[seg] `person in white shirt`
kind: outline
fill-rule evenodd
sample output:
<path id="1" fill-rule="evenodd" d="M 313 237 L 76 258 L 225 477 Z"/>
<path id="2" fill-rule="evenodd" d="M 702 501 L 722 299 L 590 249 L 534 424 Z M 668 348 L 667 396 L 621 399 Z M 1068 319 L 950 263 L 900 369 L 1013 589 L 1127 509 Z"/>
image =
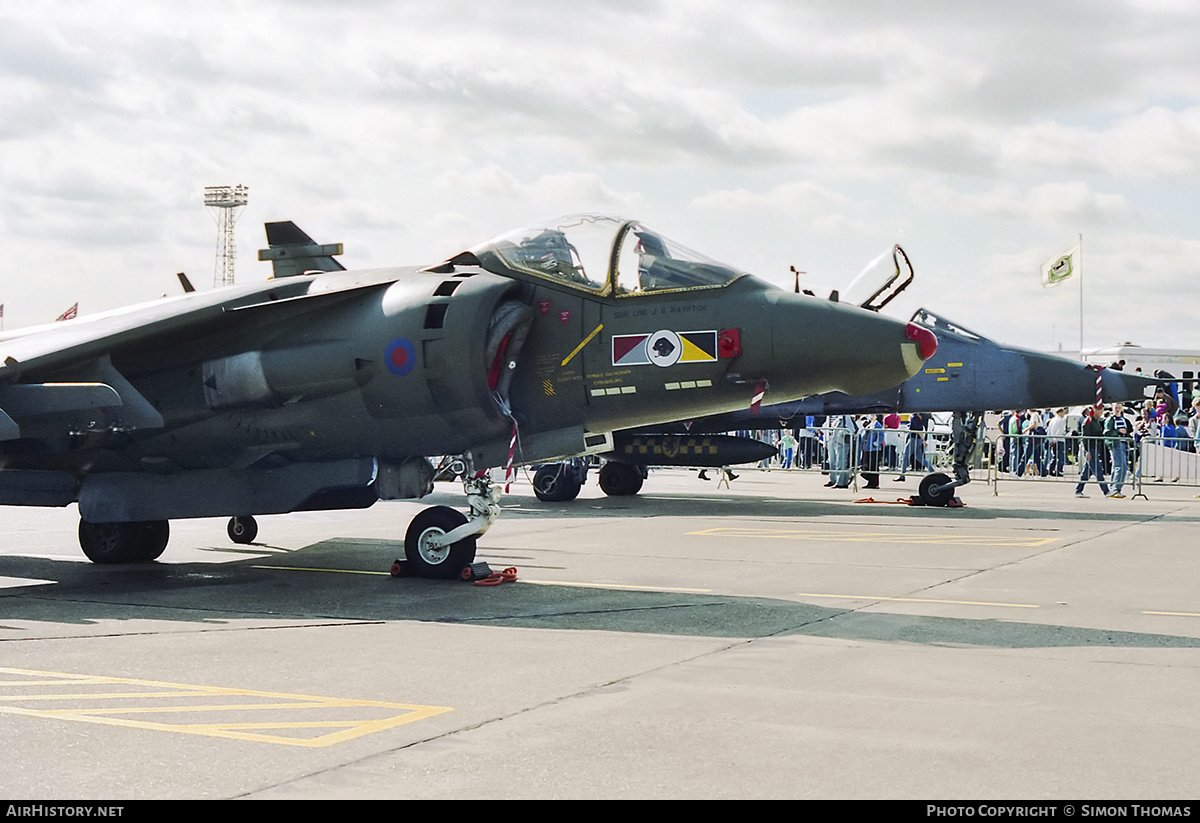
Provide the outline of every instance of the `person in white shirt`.
<path id="1" fill-rule="evenodd" d="M 1058 408 L 1045 427 L 1049 438 L 1048 445 L 1050 453 L 1047 462 L 1047 468 L 1049 473 L 1055 476 L 1063 476 L 1066 465 L 1067 449 L 1066 437 L 1067 427 L 1066 408 Z"/>

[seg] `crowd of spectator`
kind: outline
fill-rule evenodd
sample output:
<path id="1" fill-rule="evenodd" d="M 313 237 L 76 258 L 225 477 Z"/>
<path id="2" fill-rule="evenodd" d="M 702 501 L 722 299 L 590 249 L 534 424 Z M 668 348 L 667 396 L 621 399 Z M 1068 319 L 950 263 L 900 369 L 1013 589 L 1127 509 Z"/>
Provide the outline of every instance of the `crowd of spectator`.
<path id="1" fill-rule="evenodd" d="M 995 458 L 998 471 L 1019 476 L 1062 477 L 1078 473 L 1077 496 L 1086 497 L 1085 489 L 1087 482 L 1096 482 L 1106 497 L 1124 498 L 1123 488 L 1132 471 L 1136 470 L 1143 443 L 1153 443 L 1164 448 L 1193 453 L 1200 450 L 1200 396 L 1184 395 L 1190 401 L 1185 409 L 1174 392 L 1159 389 L 1152 400 L 1086 407 L 1075 416 L 1066 408 L 1005 411 L 999 418 Z M 1110 492 L 1108 478 L 1113 482 Z"/>

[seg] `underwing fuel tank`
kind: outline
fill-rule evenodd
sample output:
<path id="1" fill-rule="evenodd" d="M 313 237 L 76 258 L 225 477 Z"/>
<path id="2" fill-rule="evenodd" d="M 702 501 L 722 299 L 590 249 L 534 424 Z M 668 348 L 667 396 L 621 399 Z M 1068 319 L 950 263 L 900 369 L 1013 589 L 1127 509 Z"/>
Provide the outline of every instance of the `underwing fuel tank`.
<path id="1" fill-rule="evenodd" d="M 614 447 L 609 459 L 637 465 L 662 466 L 717 467 L 753 463 L 776 456 L 778 448 L 754 439 L 724 435 L 640 435 L 624 433 L 614 437 Z"/>

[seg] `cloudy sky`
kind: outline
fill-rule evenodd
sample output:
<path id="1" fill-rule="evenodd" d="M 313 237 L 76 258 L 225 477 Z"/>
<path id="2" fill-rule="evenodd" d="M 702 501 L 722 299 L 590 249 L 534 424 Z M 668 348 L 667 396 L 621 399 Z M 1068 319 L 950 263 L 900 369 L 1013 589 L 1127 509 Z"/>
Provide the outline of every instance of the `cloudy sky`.
<path id="1" fill-rule="evenodd" d="M 348 268 L 435 262 L 508 229 L 571 212 L 599 211 L 636 217 L 694 248 L 790 288 L 789 264 L 807 272 L 806 285 L 821 293 L 847 285 L 867 262 L 897 241 L 906 248 L 918 273 L 915 285 L 888 313 L 905 316 L 921 304 L 999 340 L 1042 349 L 1079 348 L 1078 281 L 1043 290 L 1038 266 L 1084 237 L 1084 347 L 1132 341 L 1148 346 L 1200 347 L 1200 4 L 1187 0 L 1026 1 L 743 0 L 584 0 L 537 2 L 252 0 L 176 3 L 0 0 L 0 293 L 6 330 L 48 321 L 77 300 L 85 314 L 174 293 L 179 270 L 203 288 L 212 284 L 217 229 L 202 200 L 204 186 L 245 183 L 251 198 L 238 223 L 238 282 L 268 277 L 269 266 L 256 260 L 264 220 L 293 219 L 320 242 L 344 242 Z"/>

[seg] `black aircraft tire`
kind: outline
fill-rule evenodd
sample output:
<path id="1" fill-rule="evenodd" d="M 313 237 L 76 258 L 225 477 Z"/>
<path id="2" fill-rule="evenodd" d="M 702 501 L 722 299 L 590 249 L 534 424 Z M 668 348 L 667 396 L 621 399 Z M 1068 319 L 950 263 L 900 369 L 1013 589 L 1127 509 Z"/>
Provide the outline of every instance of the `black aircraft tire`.
<path id="1" fill-rule="evenodd" d="M 563 487 L 561 491 L 561 501 L 565 502 L 573 500 L 577 498 L 582 488 L 582 481 L 574 476 L 566 478 L 562 481 Z"/>
<path id="2" fill-rule="evenodd" d="M 424 542 L 433 535 L 443 535 L 469 521 L 462 513 L 449 507 L 438 506 L 425 509 L 417 514 L 410 523 L 405 539 L 405 554 L 410 572 L 418 577 L 437 579 L 457 579 L 463 568 L 473 562 L 476 550 L 476 536 L 467 537 L 445 548 L 435 550 Z"/>
<path id="3" fill-rule="evenodd" d="M 92 523 L 81 519 L 78 532 L 80 545 L 85 555 L 93 562 L 99 564 L 120 564 L 149 561 L 158 557 L 165 548 L 169 532 L 167 521 L 112 523 Z"/>
<path id="4" fill-rule="evenodd" d="M 918 497 L 925 505 L 943 507 L 949 504 L 953 496 L 953 488 L 935 492 L 933 488 L 950 484 L 951 480 L 946 474 L 936 473 L 924 477 L 919 484 Z"/>
<path id="5" fill-rule="evenodd" d="M 627 464 L 612 462 L 607 462 L 601 469 L 599 473 L 599 485 L 606 495 L 613 496 L 629 496 L 637 494 L 641 487 L 643 482 L 642 474 L 638 468 Z"/>
<path id="6" fill-rule="evenodd" d="M 578 496 L 581 486 L 567 466 L 560 464 L 551 464 L 540 467 L 535 473 L 533 483 L 534 492 L 538 499 L 544 502 L 563 502 L 571 500 Z"/>
<path id="7" fill-rule="evenodd" d="M 169 541 L 170 531 L 169 522 L 165 520 L 133 524 L 141 527 L 141 556 L 137 559 L 141 562 L 152 562 L 162 555 Z"/>
<path id="8" fill-rule="evenodd" d="M 236 516 L 229 519 L 227 527 L 227 535 L 232 542 L 239 544 L 251 544 L 258 534 L 258 527 L 255 519 L 250 516 Z"/>

